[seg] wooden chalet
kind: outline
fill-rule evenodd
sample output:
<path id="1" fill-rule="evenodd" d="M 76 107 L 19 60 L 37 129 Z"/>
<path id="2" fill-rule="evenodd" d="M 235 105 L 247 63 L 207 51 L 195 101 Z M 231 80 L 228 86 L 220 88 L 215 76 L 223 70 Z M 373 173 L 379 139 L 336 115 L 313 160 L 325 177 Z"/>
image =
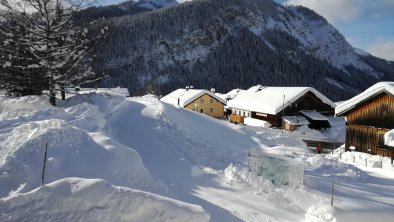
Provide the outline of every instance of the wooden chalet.
<path id="1" fill-rule="evenodd" d="M 356 151 L 391 157 L 393 158 L 394 153 L 394 149 L 384 144 L 384 134 L 394 128 L 394 82 L 380 82 L 367 89 L 367 90 L 351 99 L 339 105 L 336 109 L 336 116 L 345 116 L 347 121 L 346 132 L 346 140 L 345 145 L 347 151 L 349 147 L 354 146 Z"/>
<path id="2" fill-rule="evenodd" d="M 224 106 L 226 105 L 226 101 L 215 94 L 213 90 L 210 91 L 202 89 L 191 89 L 187 88 L 185 89 L 181 88 L 183 89 L 178 89 L 165 96 L 160 101 L 177 106 L 194 111 L 202 113 L 217 118 L 224 118 Z"/>
<path id="3" fill-rule="evenodd" d="M 227 102 L 227 106 L 231 109 L 232 113 L 240 116 L 249 117 L 269 122 L 273 126 L 278 127 L 282 127 L 282 117 L 287 116 L 295 116 L 300 115 L 300 111 L 307 110 L 311 110 L 326 115 L 334 115 L 335 109 L 335 104 L 330 100 L 313 88 L 309 87 L 265 87 L 258 85 L 251 88 L 238 94 L 237 97 Z"/>

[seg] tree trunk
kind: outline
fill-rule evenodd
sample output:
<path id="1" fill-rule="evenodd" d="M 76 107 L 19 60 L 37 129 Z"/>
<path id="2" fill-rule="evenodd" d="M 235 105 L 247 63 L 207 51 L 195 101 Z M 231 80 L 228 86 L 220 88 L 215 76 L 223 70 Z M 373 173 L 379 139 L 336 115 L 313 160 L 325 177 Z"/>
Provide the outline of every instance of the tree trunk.
<path id="1" fill-rule="evenodd" d="M 61 93 L 61 100 L 65 100 L 66 95 L 65 94 L 65 87 L 63 85 L 60 87 Z"/>
<path id="2" fill-rule="evenodd" d="M 49 90 L 49 97 L 50 95 L 49 101 L 51 105 L 56 106 L 56 95 L 55 90 L 52 85 Z"/>

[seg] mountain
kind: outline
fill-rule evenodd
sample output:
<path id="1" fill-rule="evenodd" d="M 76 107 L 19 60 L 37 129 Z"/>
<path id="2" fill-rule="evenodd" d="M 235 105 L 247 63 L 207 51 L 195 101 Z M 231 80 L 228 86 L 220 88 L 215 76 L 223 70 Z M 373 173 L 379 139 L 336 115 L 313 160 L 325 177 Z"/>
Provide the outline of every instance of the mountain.
<path id="1" fill-rule="evenodd" d="M 175 0 L 141 0 L 137 2 L 137 4 L 138 6 L 143 7 L 149 9 L 156 9 L 165 7 L 169 7 L 174 6 L 180 4 Z"/>
<path id="2" fill-rule="evenodd" d="M 193 85 L 198 88 L 214 88 L 218 91 L 225 92 L 235 88 L 247 88 L 254 84 L 296 86 L 312 86 L 334 100 L 342 100 L 350 97 L 379 81 L 386 80 L 394 80 L 394 72 L 391 64 L 370 56 L 359 55 L 338 30 L 316 13 L 306 8 L 298 6 L 284 6 L 269 0 L 197 0 L 169 7 L 149 8 L 142 7 L 141 3 L 127 2 L 120 5 L 90 9 L 82 12 L 76 20 L 106 17 L 105 23 L 109 28 L 108 37 L 96 48 L 95 67 L 96 71 L 110 75 L 101 84 L 105 86 L 127 86 L 133 95 L 151 92 L 164 95 L 175 88 Z"/>

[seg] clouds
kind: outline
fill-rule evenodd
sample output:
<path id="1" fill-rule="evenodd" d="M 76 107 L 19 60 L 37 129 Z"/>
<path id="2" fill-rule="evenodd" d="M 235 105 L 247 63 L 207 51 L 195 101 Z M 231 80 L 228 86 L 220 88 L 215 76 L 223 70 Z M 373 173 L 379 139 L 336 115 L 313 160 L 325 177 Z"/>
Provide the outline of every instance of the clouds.
<path id="1" fill-rule="evenodd" d="M 383 58 L 390 61 L 394 61 L 394 40 L 388 40 L 390 41 L 386 41 L 378 43 L 371 45 L 368 49 L 369 53 L 370 53 L 375 56 L 381 58 Z"/>

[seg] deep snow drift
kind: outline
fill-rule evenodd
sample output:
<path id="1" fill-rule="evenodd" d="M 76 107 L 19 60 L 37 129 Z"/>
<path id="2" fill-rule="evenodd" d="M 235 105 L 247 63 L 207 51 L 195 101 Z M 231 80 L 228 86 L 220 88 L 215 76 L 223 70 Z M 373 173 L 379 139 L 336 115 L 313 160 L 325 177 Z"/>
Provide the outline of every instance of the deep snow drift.
<path id="1" fill-rule="evenodd" d="M 68 178 L 56 181 L 27 193 L 0 200 L 1 217 L 3 221 L 107 221 L 181 221 L 207 221 L 210 217 L 202 211 L 201 207 L 182 203 L 171 199 L 140 191 L 123 187 L 115 187 L 104 181 L 100 180 L 73 178 Z M 25 217 L 28 215 L 34 215 L 34 217 Z"/>
<path id="2" fill-rule="evenodd" d="M 116 95 L 82 95 L 59 101 L 59 107 L 51 107 L 44 97 L 0 98 L 0 221 L 41 221 L 45 220 L 80 221 L 265 221 L 391 221 L 394 204 L 394 169 L 384 161 L 385 168 L 362 167 L 350 153 L 342 153 L 339 149 L 332 155 L 316 155 L 310 152 L 302 141 L 293 135 L 272 129 L 241 126 L 162 103 L 154 96 L 127 98 Z M 268 178 L 259 177 L 250 172 L 246 164 L 248 153 L 251 149 L 300 161 L 305 165 L 304 187 L 275 186 Z M 49 145 L 45 185 L 40 187 L 41 171 L 46 141 Z M 331 183 L 335 179 L 335 192 L 334 207 L 330 206 Z M 371 161 L 380 162 L 374 157 L 366 157 Z"/>

